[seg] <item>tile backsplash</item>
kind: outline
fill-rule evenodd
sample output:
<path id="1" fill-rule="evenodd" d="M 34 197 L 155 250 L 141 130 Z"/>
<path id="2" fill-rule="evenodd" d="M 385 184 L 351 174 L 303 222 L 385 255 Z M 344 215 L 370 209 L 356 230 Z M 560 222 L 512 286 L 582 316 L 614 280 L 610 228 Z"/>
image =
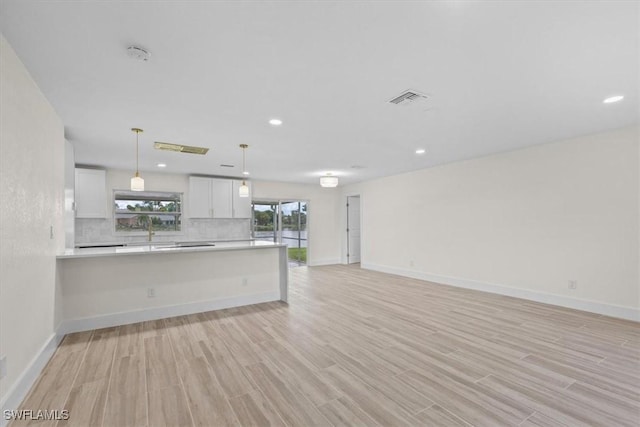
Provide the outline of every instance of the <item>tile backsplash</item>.
<path id="1" fill-rule="evenodd" d="M 178 233 L 157 232 L 153 237 L 153 241 L 159 242 L 166 241 L 189 241 L 212 240 L 236 240 L 249 239 L 251 235 L 251 219 L 185 219 L 182 225 L 182 231 Z M 140 242 L 148 240 L 145 234 L 133 235 L 126 233 L 117 233 L 114 229 L 113 219 L 97 219 L 75 218 L 75 244 L 123 242 Z"/>

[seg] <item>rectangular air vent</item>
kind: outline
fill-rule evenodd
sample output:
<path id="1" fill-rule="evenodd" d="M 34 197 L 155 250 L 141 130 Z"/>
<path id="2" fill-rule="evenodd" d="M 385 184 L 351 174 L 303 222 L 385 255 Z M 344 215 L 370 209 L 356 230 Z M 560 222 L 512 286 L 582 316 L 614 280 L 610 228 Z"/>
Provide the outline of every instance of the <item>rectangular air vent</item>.
<path id="1" fill-rule="evenodd" d="M 182 145 L 163 142 L 154 142 L 154 148 L 156 149 L 170 151 L 185 153 L 205 155 L 209 150 L 209 148 Z"/>
<path id="2" fill-rule="evenodd" d="M 397 105 L 407 105 L 418 102 L 424 101 L 429 97 L 416 91 L 408 90 L 388 101 L 390 103 Z"/>
<path id="3" fill-rule="evenodd" d="M 235 167 L 234 165 L 226 164 L 220 164 L 220 167 L 231 168 Z"/>

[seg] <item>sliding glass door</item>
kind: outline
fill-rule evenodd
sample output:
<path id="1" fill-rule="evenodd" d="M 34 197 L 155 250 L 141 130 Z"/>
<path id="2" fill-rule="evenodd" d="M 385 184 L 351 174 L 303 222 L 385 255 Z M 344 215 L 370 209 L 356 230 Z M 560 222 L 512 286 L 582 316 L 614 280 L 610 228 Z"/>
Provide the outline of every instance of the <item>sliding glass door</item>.
<path id="1" fill-rule="evenodd" d="M 288 245 L 288 254 L 290 263 L 296 263 L 300 265 L 305 265 L 307 261 L 307 203 L 303 201 L 286 201 L 281 203 L 281 232 L 282 242 Z"/>
<path id="2" fill-rule="evenodd" d="M 295 266 L 307 265 L 307 247 L 308 243 L 307 232 L 307 211 L 308 205 L 306 201 L 277 200 L 279 201 L 253 201 L 253 236 L 257 240 L 287 243 L 288 249 L 289 266 Z"/>

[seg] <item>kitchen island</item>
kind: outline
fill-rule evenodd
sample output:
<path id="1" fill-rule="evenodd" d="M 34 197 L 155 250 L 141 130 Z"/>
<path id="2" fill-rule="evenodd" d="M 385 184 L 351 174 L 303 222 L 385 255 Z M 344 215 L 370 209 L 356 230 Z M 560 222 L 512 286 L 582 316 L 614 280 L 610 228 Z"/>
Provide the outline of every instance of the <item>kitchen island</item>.
<path id="1" fill-rule="evenodd" d="M 218 242 L 198 245 L 160 243 L 134 246 L 69 249 L 57 257 L 56 317 L 61 324 L 61 332 L 66 333 L 125 324 L 278 300 L 287 302 L 288 274 L 286 245 L 256 241 Z"/>

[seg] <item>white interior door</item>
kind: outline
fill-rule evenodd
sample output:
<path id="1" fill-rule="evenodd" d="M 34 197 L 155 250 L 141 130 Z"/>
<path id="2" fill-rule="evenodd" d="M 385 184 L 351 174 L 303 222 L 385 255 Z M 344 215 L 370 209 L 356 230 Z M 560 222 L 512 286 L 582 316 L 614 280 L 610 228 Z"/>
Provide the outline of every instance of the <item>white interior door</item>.
<path id="1" fill-rule="evenodd" d="M 360 214 L 360 196 L 351 196 L 347 198 L 348 207 L 347 211 L 348 215 L 348 225 L 347 229 L 348 239 L 348 263 L 359 263 L 361 258 L 361 237 Z"/>

